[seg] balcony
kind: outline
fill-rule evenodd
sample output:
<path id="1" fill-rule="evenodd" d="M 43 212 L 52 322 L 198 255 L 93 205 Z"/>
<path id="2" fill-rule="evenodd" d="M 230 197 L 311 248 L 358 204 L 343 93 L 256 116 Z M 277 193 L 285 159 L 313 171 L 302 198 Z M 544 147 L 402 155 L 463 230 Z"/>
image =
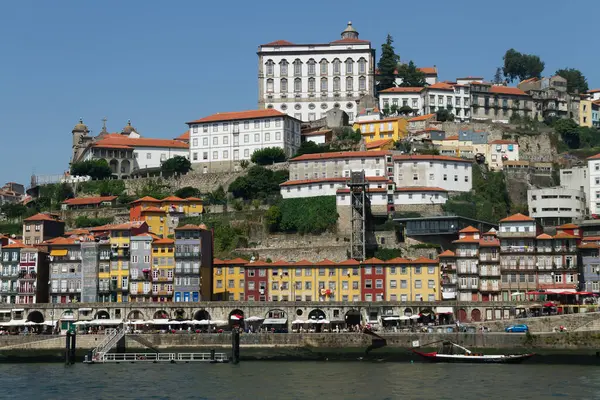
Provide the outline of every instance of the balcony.
<path id="1" fill-rule="evenodd" d="M 552 247 L 548 246 L 542 246 L 544 247 L 538 246 L 537 248 L 537 252 L 540 253 L 552 253 L 553 250 Z"/>
<path id="2" fill-rule="evenodd" d="M 169 296 L 173 294 L 173 291 L 165 290 L 157 290 L 159 291 L 152 290 L 152 294 L 154 295 L 163 296 Z"/>
<path id="3" fill-rule="evenodd" d="M 491 292 L 500 291 L 500 287 L 499 284 L 484 283 L 480 283 L 479 290 L 482 291 Z"/>
<path id="4" fill-rule="evenodd" d="M 169 282 L 173 281 L 173 278 L 166 277 L 162 276 L 157 276 L 159 277 L 153 277 L 152 280 L 154 282 Z"/>
<path id="5" fill-rule="evenodd" d="M 481 254 L 480 252 L 480 255 L 479 260 L 483 262 L 499 262 L 500 260 L 499 256 L 498 255 L 494 256 L 487 254 Z"/>
<path id="6" fill-rule="evenodd" d="M 499 269 L 483 269 L 483 267 L 480 271 L 479 275 L 482 276 L 500 276 L 501 274 Z"/>
<path id="7" fill-rule="evenodd" d="M 442 290 L 441 295 L 442 293 L 442 299 L 445 300 L 451 300 L 456 299 L 456 291 L 454 290 Z"/>
<path id="8" fill-rule="evenodd" d="M 459 289 L 470 290 L 479 290 L 479 285 L 476 283 L 459 283 L 458 286 Z"/>
<path id="9" fill-rule="evenodd" d="M 35 294 L 36 288 L 32 286 L 19 286 L 18 289 L 18 293 L 21 294 Z"/>
<path id="10" fill-rule="evenodd" d="M 501 246 L 501 252 L 506 253 L 534 253 L 535 251 L 535 246 L 514 246 L 511 245 L 507 246 Z"/>
<path id="11" fill-rule="evenodd" d="M 119 249 L 118 251 L 114 251 L 114 249 L 111 253 L 111 258 L 129 258 L 130 254 L 130 253 L 129 249 Z"/>
<path id="12" fill-rule="evenodd" d="M 18 279 L 21 280 L 35 280 L 37 279 L 37 275 L 36 272 L 24 273 L 26 272 L 20 272 L 18 276 Z"/>
<path id="13" fill-rule="evenodd" d="M 2 293 L 9 294 L 13 294 L 18 292 L 18 290 L 16 286 L 3 286 L 1 287 L 0 288 L 0 292 Z"/>
<path id="14" fill-rule="evenodd" d="M 176 252 L 175 255 L 176 258 L 200 258 L 200 252 Z"/>
<path id="15" fill-rule="evenodd" d="M 458 273 L 463 274 L 477 274 L 479 273 L 477 267 L 459 267 L 458 272 Z"/>
<path id="16" fill-rule="evenodd" d="M 461 250 L 457 250 L 456 252 L 456 256 L 459 257 L 465 257 L 476 258 L 479 256 L 478 251 L 474 250 L 473 251 Z"/>
<path id="17" fill-rule="evenodd" d="M 452 264 L 442 264 L 441 266 L 441 270 L 444 271 L 455 271 L 456 269 L 456 265 Z"/>
<path id="18" fill-rule="evenodd" d="M 555 246 L 554 249 L 556 253 L 573 253 L 577 252 L 577 248 L 574 246 Z"/>
<path id="19" fill-rule="evenodd" d="M 443 285 L 451 286 L 452 285 L 456 285 L 457 283 L 457 279 L 455 278 L 442 278 L 441 283 Z"/>
<path id="20" fill-rule="evenodd" d="M 531 230 L 533 231 L 517 232 L 509 232 L 501 231 L 497 233 L 498 238 L 502 239 L 505 238 L 535 238 L 536 234 L 535 230 Z"/>

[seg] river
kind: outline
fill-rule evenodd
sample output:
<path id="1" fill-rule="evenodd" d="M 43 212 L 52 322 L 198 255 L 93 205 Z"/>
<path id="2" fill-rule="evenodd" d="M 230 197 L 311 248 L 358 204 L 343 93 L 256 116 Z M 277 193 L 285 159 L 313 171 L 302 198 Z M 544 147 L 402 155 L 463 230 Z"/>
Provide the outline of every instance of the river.
<path id="1" fill-rule="evenodd" d="M 60 364 L 0 364 L 0 383 L 2 398 L 91 399 L 297 399 L 309 400 L 366 399 L 372 400 L 389 399 L 546 399 L 557 397 L 579 399 L 600 399 L 600 370 L 593 366 L 529 364 L 515 365 L 480 365 L 401 363 L 341 362 L 308 362 L 243 362 L 238 365 L 226 364 L 153 364 L 77 365 L 67 366 Z"/>

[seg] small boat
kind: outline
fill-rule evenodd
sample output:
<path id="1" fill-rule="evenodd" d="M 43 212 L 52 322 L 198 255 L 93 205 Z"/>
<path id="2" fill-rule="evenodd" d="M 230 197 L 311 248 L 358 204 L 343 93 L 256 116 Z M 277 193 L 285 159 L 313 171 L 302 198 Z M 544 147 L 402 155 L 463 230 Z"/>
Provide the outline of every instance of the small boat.
<path id="1" fill-rule="evenodd" d="M 474 353 L 466 348 L 449 341 L 444 341 L 438 351 L 426 353 L 411 349 L 416 354 L 428 361 L 433 362 L 458 363 L 519 363 L 532 357 L 536 354 L 532 353 L 524 354 L 498 355 L 486 355 L 479 353 Z"/>

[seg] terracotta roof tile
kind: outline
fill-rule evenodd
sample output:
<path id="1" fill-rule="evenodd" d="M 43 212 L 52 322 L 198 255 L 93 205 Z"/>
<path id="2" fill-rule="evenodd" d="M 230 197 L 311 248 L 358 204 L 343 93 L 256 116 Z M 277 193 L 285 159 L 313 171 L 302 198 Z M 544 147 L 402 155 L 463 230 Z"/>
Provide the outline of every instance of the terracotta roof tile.
<path id="1" fill-rule="evenodd" d="M 554 239 L 578 239 L 578 237 L 564 232 L 560 232 L 553 236 Z"/>
<path id="2" fill-rule="evenodd" d="M 431 259 L 423 257 L 420 257 L 416 259 L 411 261 L 411 264 L 437 264 L 438 262 L 438 260 Z"/>
<path id="3" fill-rule="evenodd" d="M 446 250 L 438 255 L 438 257 L 454 257 L 456 256 L 454 252 L 450 250 Z"/>
<path id="4" fill-rule="evenodd" d="M 175 196 L 170 196 L 161 200 L 162 203 L 167 202 L 185 202 L 185 200 L 179 197 Z"/>
<path id="5" fill-rule="evenodd" d="M 366 40 L 357 39 L 351 38 L 345 38 L 343 39 L 342 39 L 330 42 L 330 44 L 370 44 L 370 41 Z"/>
<path id="6" fill-rule="evenodd" d="M 206 225 L 203 229 L 202 226 L 203 225 L 199 225 L 188 224 L 175 228 L 175 230 L 204 230 L 206 229 Z"/>
<path id="7" fill-rule="evenodd" d="M 523 96 L 527 96 L 527 94 L 523 91 L 515 87 L 509 87 L 497 85 L 492 85 L 490 89 L 490 93 L 497 94 L 514 95 Z"/>
<path id="8" fill-rule="evenodd" d="M 455 140 L 459 140 L 459 136 L 457 135 L 453 135 L 455 136 L 450 136 L 443 139 L 445 141 Z"/>
<path id="9" fill-rule="evenodd" d="M 520 213 L 516 213 L 518 214 L 515 214 L 500 220 L 499 222 L 530 222 L 534 221 L 534 219 L 528 216 L 526 216 Z"/>
<path id="10" fill-rule="evenodd" d="M 195 197 L 189 197 L 185 199 L 186 201 L 193 202 L 202 202 L 203 200 L 199 198 Z"/>
<path id="11" fill-rule="evenodd" d="M 362 262 L 362 264 L 382 264 L 386 263 L 384 261 L 374 257 L 371 258 Z"/>
<path id="12" fill-rule="evenodd" d="M 247 265 L 246 263 L 246 267 L 269 267 L 273 265 L 271 264 L 261 260 L 257 260 L 253 262 L 249 262 Z"/>
<path id="13" fill-rule="evenodd" d="M 189 141 L 190 139 L 190 131 L 188 130 L 173 140 Z"/>
<path id="14" fill-rule="evenodd" d="M 107 147 L 115 148 L 115 146 L 128 146 L 129 148 L 140 147 L 154 147 L 171 148 L 188 149 L 189 145 L 179 140 L 167 139 L 143 138 L 132 138 L 120 135 L 108 135 L 95 142 L 92 147 Z"/>
<path id="15" fill-rule="evenodd" d="M 391 153 L 388 151 L 382 150 L 380 151 L 355 151 L 333 152 L 323 153 L 305 154 L 291 159 L 290 162 L 305 161 L 328 159 L 345 158 L 360 158 L 379 157 L 383 157 Z"/>
<path id="16" fill-rule="evenodd" d="M 225 261 L 217 258 L 214 258 L 213 261 L 213 265 L 221 265 L 226 264 Z"/>
<path id="17" fill-rule="evenodd" d="M 337 264 L 341 265 L 354 266 L 359 266 L 360 264 L 360 262 L 354 259 L 349 259 L 342 261 L 339 263 Z"/>
<path id="18" fill-rule="evenodd" d="M 320 261 L 315 263 L 314 265 L 317 266 L 334 266 L 339 264 L 328 259 L 324 259 Z"/>
<path id="19" fill-rule="evenodd" d="M 453 85 L 443 82 L 440 82 L 436 83 L 427 87 L 428 91 L 429 89 L 442 90 L 453 91 L 454 89 Z"/>
<path id="20" fill-rule="evenodd" d="M 594 243 L 583 243 L 578 246 L 579 249 L 598 249 L 600 248 L 600 244 Z"/>
<path id="21" fill-rule="evenodd" d="M 111 202 L 117 199 L 117 196 L 101 196 L 97 197 L 83 197 L 68 199 L 63 202 L 63 204 L 72 205 L 95 205 L 99 204 L 103 202 Z"/>
<path id="22" fill-rule="evenodd" d="M 20 242 L 14 242 L 16 243 L 6 245 L 1 248 L 5 249 L 18 249 L 27 248 L 27 246 Z"/>
<path id="23" fill-rule="evenodd" d="M 270 264 L 273 266 L 288 266 L 293 265 L 288 262 L 284 260 L 278 260 Z"/>
<path id="24" fill-rule="evenodd" d="M 133 204 L 143 202 L 152 202 L 159 203 L 162 201 L 149 196 L 145 196 L 130 203 Z"/>
<path id="25" fill-rule="evenodd" d="M 593 156 L 588 157 L 587 159 L 589 160 L 600 159 L 600 153 L 598 154 L 597 154 Z"/>
<path id="26" fill-rule="evenodd" d="M 418 67 L 417 69 L 427 75 L 437 75 L 438 73 L 437 67 Z"/>
<path id="27" fill-rule="evenodd" d="M 535 238 L 538 240 L 550 240 L 554 238 L 550 235 L 544 233 L 539 235 Z"/>
<path id="28" fill-rule="evenodd" d="M 461 158 L 449 156 L 437 155 L 396 155 L 392 158 L 396 161 L 441 161 L 456 162 L 467 163 L 471 164 L 473 161 Z"/>
<path id="29" fill-rule="evenodd" d="M 314 184 L 337 183 L 343 183 L 347 182 L 350 178 L 344 177 L 332 178 L 319 178 L 303 180 L 292 180 L 281 183 L 280 186 L 292 186 L 306 184 Z M 378 177 L 366 177 L 367 182 L 389 182 L 389 178 L 382 176 Z"/>
<path id="30" fill-rule="evenodd" d="M 436 117 L 436 114 L 432 113 L 433 114 L 428 114 L 420 116 L 419 116 L 409 119 L 409 122 L 413 122 L 422 121 L 428 120 Z"/>
<path id="31" fill-rule="evenodd" d="M 212 122 L 228 121 L 232 120 L 251 119 L 270 117 L 283 117 L 288 115 L 274 109 L 261 109 L 259 110 L 251 110 L 236 112 L 228 112 L 218 113 L 193 121 L 187 122 L 187 124 L 192 124 Z"/>
<path id="32" fill-rule="evenodd" d="M 479 233 L 479 230 L 476 228 L 472 226 L 469 226 L 467 227 L 460 230 L 459 229 L 459 233 Z"/>
<path id="33" fill-rule="evenodd" d="M 172 239 L 166 238 L 161 238 L 153 241 L 153 244 L 173 244 L 176 242 Z"/>
<path id="34" fill-rule="evenodd" d="M 571 223 L 568 223 L 558 226 L 558 229 L 579 229 L 579 226 L 575 224 Z"/>
<path id="35" fill-rule="evenodd" d="M 401 257 L 398 257 L 385 261 L 386 264 L 405 264 L 410 262 L 410 260 Z"/>
<path id="36" fill-rule="evenodd" d="M 378 93 L 418 93 L 422 92 L 425 88 L 423 87 L 393 87 L 381 91 Z"/>
<path id="37" fill-rule="evenodd" d="M 297 261 L 293 263 L 294 265 L 303 266 L 310 266 L 314 265 L 314 263 L 305 259 L 303 259 L 298 261 Z"/>
<path id="38" fill-rule="evenodd" d="M 366 148 L 368 149 L 372 149 L 377 148 L 383 146 L 387 144 L 393 143 L 393 139 L 389 138 L 391 139 L 384 139 L 373 141 L 366 143 Z"/>
<path id="39" fill-rule="evenodd" d="M 230 260 L 224 260 L 225 263 L 232 264 L 246 264 L 250 261 L 237 257 L 239 258 L 237 258 Z"/>
<path id="40" fill-rule="evenodd" d="M 265 44 L 261 45 L 263 46 L 290 46 L 295 45 L 294 43 L 284 40 L 278 40 Z"/>
<path id="41" fill-rule="evenodd" d="M 63 222 L 59 220 L 53 218 L 47 214 L 41 213 L 39 213 L 35 215 L 25 219 L 23 220 L 28 222 L 31 221 L 54 221 Z"/>
<path id="42" fill-rule="evenodd" d="M 471 237 L 467 237 L 456 240 L 455 240 L 451 243 L 479 243 L 480 241 L 480 239 L 475 239 Z"/>

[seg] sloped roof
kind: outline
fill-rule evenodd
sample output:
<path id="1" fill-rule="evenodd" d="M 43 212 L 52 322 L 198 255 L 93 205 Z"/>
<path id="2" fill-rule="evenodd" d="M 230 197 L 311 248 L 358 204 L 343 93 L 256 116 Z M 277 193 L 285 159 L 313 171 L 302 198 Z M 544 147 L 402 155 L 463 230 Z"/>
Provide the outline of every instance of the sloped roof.
<path id="1" fill-rule="evenodd" d="M 500 220 L 499 222 L 530 222 L 534 221 L 534 218 L 529 217 L 519 213 L 512 215 Z"/>
<path id="2" fill-rule="evenodd" d="M 439 254 L 438 257 L 455 257 L 456 255 L 453 251 L 449 250 L 445 250 L 445 251 Z"/>
<path id="3" fill-rule="evenodd" d="M 111 202 L 117 199 L 117 196 L 99 196 L 95 197 L 83 197 L 68 199 L 62 202 L 63 204 L 72 205 L 95 205 L 99 204 L 103 202 Z"/>
<path id="4" fill-rule="evenodd" d="M 27 222 L 32 221 L 46 221 L 63 222 L 59 220 L 53 218 L 47 214 L 41 213 L 39 213 L 35 215 L 25 219 L 23 220 Z"/>
<path id="5" fill-rule="evenodd" d="M 550 240 L 554 238 L 550 235 L 543 233 L 536 237 L 537 240 Z"/>
<path id="6" fill-rule="evenodd" d="M 479 230 L 476 228 L 472 226 L 469 226 L 467 227 L 460 230 L 459 229 L 459 233 L 479 233 Z"/>
<path id="7" fill-rule="evenodd" d="M 432 113 L 433 114 L 428 114 L 420 116 L 419 116 L 409 119 L 409 123 L 410 122 L 424 121 L 432 118 L 435 118 L 436 114 Z"/>
<path id="8" fill-rule="evenodd" d="M 437 264 L 439 260 L 435 260 L 423 257 L 420 257 L 416 259 L 411 261 L 412 264 Z"/>
<path id="9" fill-rule="evenodd" d="M 209 116 L 198 119 L 193 121 L 187 122 L 187 124 L 192 124 L 212 122 L 228 121 L 235 120 L 252 119 L 270 117 L 282 117 L 287 115 L 283 113 L 274 109 L 261 109 L 259 110 L 250 110 L 235 112 L 226 112 L 213 114 Z"/>
<path id="10" fill-rule="evenodd" d="M 385 263 L 385 262 L 377 258 L 373 257 L 367 260 L 363 261 L 363 264 L 381 264 Z"/>

